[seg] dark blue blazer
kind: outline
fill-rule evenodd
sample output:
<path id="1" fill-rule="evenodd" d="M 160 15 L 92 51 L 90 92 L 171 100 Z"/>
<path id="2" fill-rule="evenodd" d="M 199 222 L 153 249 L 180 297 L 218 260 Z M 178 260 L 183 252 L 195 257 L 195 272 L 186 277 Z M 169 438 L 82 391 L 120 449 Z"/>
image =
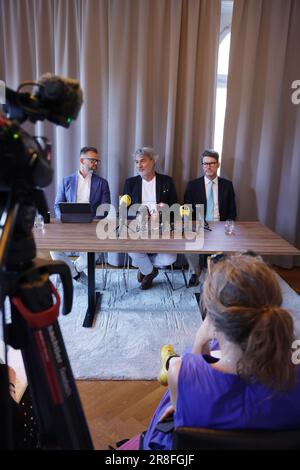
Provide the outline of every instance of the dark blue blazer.
<path id="1" fill-rule="evenodd" d="M 93 217 L 95 217 L 97 209 L 100 204 L 110 203 L 110 193 L 109 186 L 107 180 L 97 175 L 93 174 L 91 180 L 90 201 L 92 212 Z M 58 189 L 55 201 L 54 208 L 56 217 L 60 218 L 59 202 L 76 202 L 77 192 L 78 172 L 77 172 L 69 176 L 64 177 L 62 182 Z"/>
<path id="2" fill-rule="evenodd" d="M 225 221 L 226 219 L 230 219 L 235 220 L 237 214 L 236 210 L 235 195 L 233 187 L 232 182 L 226 179 L 218 177 L 218 199 L 220 218 L 221 221 Z M 207 204 L 205 187 L 204 176 L 191 181 L 190 181 L 187 186 L 184 197 L 184 204 L 192 204 L 193 208 L 193 215 L 195 215 L 195 204 L 204 204 L 204 215 L 206 212 L 206 206 Z"/>
<path id="3" fill-rule="evenodd" d="M 170 206 L 178 202 L 176 190 L 173 180 L 171 177 L 157 173 L 156 174 L 156 200 L 157 204 L 162 203 L 168 204 Z M 142 177 L 139 175 L 127 179 L 124 186 L 123 195 L 128 194 L 131 198 L 132 204 L 140 204 L 142 201 Z"/>

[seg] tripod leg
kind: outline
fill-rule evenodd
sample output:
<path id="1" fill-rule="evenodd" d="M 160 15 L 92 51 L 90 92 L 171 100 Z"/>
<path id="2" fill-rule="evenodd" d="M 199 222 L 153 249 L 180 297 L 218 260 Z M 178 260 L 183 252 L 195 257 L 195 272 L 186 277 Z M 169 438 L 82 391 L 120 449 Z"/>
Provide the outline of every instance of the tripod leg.
<path id="1" fill-rule="evenodd" d="M 25 367 L 34 407 L 37 411 L 37 417 L 38 423 L 42 432 L 42 444 L 46 447 L 64 449 L 93 449 L 92 444 L 72 372 L 58 323 L 56 322 L 45 329 L 30 333 L 31 339 L 29 344 L 22 352 Z"/>

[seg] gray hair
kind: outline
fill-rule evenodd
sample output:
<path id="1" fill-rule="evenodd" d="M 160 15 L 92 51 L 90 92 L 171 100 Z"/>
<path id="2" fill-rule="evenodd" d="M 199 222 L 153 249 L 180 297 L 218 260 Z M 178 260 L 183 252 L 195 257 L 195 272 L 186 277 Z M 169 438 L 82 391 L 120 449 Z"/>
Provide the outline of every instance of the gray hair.
<path id="1" fill-rule="evenodd" d="M 144 155 L 142 156 L 147 156 L 156 162 L 158 161 L 159 156 L 156 152 L 152 147 L 140 147 L 142 148 L 138 148 L 134 153 L 133 156 L 134 160 L 135 158 Z"/>

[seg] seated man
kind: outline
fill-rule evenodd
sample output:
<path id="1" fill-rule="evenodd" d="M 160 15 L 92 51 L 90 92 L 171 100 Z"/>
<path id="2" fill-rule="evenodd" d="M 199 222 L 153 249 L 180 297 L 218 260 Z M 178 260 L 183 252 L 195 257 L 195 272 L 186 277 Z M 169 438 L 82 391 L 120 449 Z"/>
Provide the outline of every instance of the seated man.
<path id="1" fill-rule="evenodd" d="M 94 174 L 100 161 L 97 149 L 93 147 L 83 147 L 80 151 L 80 167 L 78 172 L 64 178 L 58 190 L 54 207 L 56 217 L 60 218 L 59 202 L 67 202 L 90 203 L 93 217 L 95 217 L 98 206 L 105 203 L 110 203 L 110 192 L 107 180 Z M 81 282 L 87 284 L 87 277 L 84 272 L 87 267 L 87 252 L 81 253 L 79 257 L 72 263 L 64 252 L 51 252 L 52 258 L 56 260 L 63 260 L 69 265 L 73 279 Z"/>
<path id="2" fill-rule="evenodd" d="M 177 196 L 175 186 L 171 177 L 164 175 L 155 172 L 155 166 L 158 156 L 153 148 L 147 147 L 137 149 L 134 155 L 136 166 L 139 175 L 126 180 L 123 193 L 130 196 L 132 204 L 142 204 L 148 207 L 150 212 L 157 209 L 157 204 L 164 204 L 171 206 L 177 202 Z M 129 253 L 134 266 L 138 267 L 137 279 L 140 284 L 142 289 L 148 289 L 152 287 L 152 281 L 158 274 L 158 267 L 172 265 L 176 260 L 176 254 L 168 253 L 161 253 L 149 255 L 145 253 Z"/>
<path id="3" fill-rule="evenodd" d="M 184 196 L 184 204 L 192 204 L 193 208 L 193 220 L 195 217 L 195 204 L 204 204 L 205 221 L 213 221 L 224 221 L 228 219 L 235 220 L 236 216 L 236 209 L 234 189 L 231 181 L 217 176 L 217 171 L 219 167 L 219 154 L 213 150 L 205 150 L 201 157 L 204 176 L 196 179 L 189 182 Z M 200 272 L 199 257 L 197 254 L 187 254 L 186 257 L 192 274 L 188 284 L 191 287 L 198 285 Z"/>

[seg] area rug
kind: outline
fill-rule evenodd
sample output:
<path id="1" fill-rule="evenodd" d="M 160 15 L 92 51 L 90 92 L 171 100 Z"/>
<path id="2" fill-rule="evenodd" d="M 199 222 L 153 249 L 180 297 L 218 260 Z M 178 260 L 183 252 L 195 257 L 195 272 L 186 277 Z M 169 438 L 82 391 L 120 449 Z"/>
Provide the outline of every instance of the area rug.
<path id="1" fill-rule="evenodd" d="M 101 270 L 96 270 L 96 284 L 102 293 L 100 311 L 97 315 L 92 328 L 82 328 L 87 304 L 86 287 L 79 285 L 75 286 L 72 312 L 66 316 L 60 316 L 59 321 L 74 375 L 76 379 L 152 380 L 157 377 L 160 367 L 160 347 L 167 343 L 171 343 L 179 354 L 193 343 L 196 331 L 201 323 L 200 312 L 192 289 L 181 288 L 175 291 L 171 291 L 164 273 L 160 271 L 158 277 L 154 279 L 152 290 L 142 291 L 136 279 L 136 270 L 130 270 L 128 292 L 125 291 L 122 274 L 122 270 L 108 270 L 107 289 L 102 291 L 102 281 Z M 181 272 L 174 272 L 176 286 L 183 285 L 183 278 Z"/>
<path id="2" fill-rule="evenodd" d="M 195 333 L 202 322 L 194 294 L 199 288 L 189 289 L 182 288 L 172 293 L 162 272 L 154 281 L 153 289 L 142 292 L 137 285 L 135 270 L 130 272 L 128 293 L 124 291 L 121 270 L 110 270 L 108 276 L 108 288 L 104 293 L 101 305 L 101 310 L 97 315 L 93 328 L 83 328 L 82 325 L 86 309 L 87 296 L 85 286 L 75 285 L 73 311 L 67 316 L 60 315 L 59 320 L 68 354 L 75 378 L 80 379 L 150 380 L 156 378 L 160 368 L 159 351 L 162 344 L 172 343 L 179 354 L 193 342 Z M 278 276 L 283 295 L 283 307 L 290 311 L 294 320 L 296 338 L 300 340 L 300 296 L 283 280 Z M 9 348 L 9 363 L 16 371 L 18 379 L 25 383 L 26 377 L 20 352 Z M 100 270 L 96 270 L 97 284 L 100 291 L 102 287 Z M 176 285 L 182 284 L 182 274 L 175 272 Z M 0 356 L 3 360 L 3 348 L 1 347 Z"/>
<path id="3" fill-rule="evenodd" d="M 190 289 L 180 288 L 174 292 L 170 288 L 163 272 L 155 279 L 151 290 L 145 291 L 141 290 L 136 280 L 136 270 L 130 270 L 128 292 L 124 288 L 122 270 L 108 270 L 107 289 L 102 292 L 102 281 L 101 270 L 96 270 L 96 285 L 102 293 L 101 306 L 92 328 L 83 328 L 82 325 L 87 305 L 86 287 L 79 285 L 75 285 L 73 308 L 69 315 L 60 317 L 59 321 L 74 375 L 76 379 L 126 380 L 151 380 L 156 378 L 160 369 L 160 348 L 163 344 L 171 343 L 179 355 L 192 344 L 197 330 L 201 323 L 200 311 L 194 294 L 199 288 Z M 300 297 L 278 276 L 283 294 L 283 306 L 291 312 L 294 318 L 296 337 L 300 339 Z M 175 282 L 176 286 L 183 284 L 182 274 L 175 271 Z"/>

